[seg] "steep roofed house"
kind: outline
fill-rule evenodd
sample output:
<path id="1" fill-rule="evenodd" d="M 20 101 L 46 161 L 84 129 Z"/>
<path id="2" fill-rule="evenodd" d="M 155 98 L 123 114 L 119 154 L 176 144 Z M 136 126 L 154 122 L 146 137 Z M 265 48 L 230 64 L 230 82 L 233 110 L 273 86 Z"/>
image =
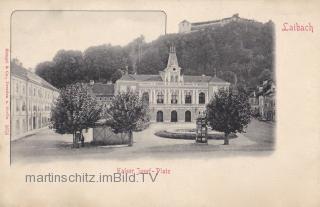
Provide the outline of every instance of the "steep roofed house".
<path id="1" fill-rule="evenodd" d="M 30 71 L 24 68 L 21 63 L 18 62 L 18 60 L 13 60 L 11 63 L 11 89 L 10 93 L 11 107 L 11 139 L 14 140 L 18 138 L 23 136 L 28 133 L 32 133 L 32 131 L 40 128 L 48 126 L 50 119 L 50 114 L 51 108 L 59 93 L 58 89 L 57 89 L 37 75 Z"/>

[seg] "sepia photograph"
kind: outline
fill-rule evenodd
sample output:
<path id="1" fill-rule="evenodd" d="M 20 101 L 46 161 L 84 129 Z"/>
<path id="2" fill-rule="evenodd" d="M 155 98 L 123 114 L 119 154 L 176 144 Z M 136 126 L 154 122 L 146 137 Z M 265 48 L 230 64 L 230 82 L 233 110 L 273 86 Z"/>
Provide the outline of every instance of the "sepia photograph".
<path id="1" fill-rule="evenodd" d="M 12 16 L 11 103 L 11 148 L 12 162 L 87 159 L 132 159 L 141 157 L 164 158 L 211 158 L 225 156 L 247 155 L 251 156 L 271 154 L 275 147 L 276 105 L 276 87 L 274 61 L 274 23 L 270 20 L 262 22 L 236 14 L 224 18 L 193 22 L 184 19 L 176 23 L 176 32 L 166 33 L 166 22 L 171 20 L 164 11 L 103 11 L 99 12 L 81 11 L 15 11 Z"/>
<path id="2" fill-rule="evenodd" d="M 206 1 L 147 1 L 143 0 L 127 1 L 47 1 L 31 0 L 27 2 L 11 0 L 0 1 L 1 60 L 0 145 L 0 206 L 42 206 L 46 207 L 117 206 L 159 206 L 278 207 L 295 206 L 318 207 L 320 203 L 319 160 L 320 156 L 319 121 L 319 83 L 320 14 L 317 10 L 319 3 L 312 0 L 307 2 L 281 1 Z"/>

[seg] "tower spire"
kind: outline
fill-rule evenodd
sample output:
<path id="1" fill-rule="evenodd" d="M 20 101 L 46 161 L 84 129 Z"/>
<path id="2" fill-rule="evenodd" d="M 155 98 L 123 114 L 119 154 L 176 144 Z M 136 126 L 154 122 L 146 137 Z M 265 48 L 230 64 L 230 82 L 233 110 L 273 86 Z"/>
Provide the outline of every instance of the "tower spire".
<path id="1" fill-rule="evenodd" d="M 168 64 L 167 62 L 167 67 L 169 67 L 173 65 L 178 66 L 178 62 L 176 54 L 175 46 L 172 44 L 170 47 L 169 53 Z"/>

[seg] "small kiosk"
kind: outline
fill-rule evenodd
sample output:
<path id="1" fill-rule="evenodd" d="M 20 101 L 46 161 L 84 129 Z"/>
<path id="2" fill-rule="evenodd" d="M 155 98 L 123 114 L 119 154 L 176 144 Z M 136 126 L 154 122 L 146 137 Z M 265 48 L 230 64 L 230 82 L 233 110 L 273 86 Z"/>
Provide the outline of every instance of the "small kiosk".
<path id="1" fill-rule="evenodd" d="M 199 116 L 196 121 L 196 143 L 208 143 L 207 138 L 208 131 L 207 124 L 206 116 L 203 114 L 199 114 Z"/>

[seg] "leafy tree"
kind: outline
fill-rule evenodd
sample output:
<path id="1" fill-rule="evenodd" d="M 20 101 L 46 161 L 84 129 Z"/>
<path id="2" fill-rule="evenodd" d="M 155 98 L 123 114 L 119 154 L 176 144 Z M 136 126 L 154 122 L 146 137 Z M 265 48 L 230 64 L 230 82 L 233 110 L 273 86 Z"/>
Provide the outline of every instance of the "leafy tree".
<path id="1" fill-rule="evenodd" d="M 250 107 L 248 97 L 245 91 L 241 88 L 236 91 L 231 89 L 229 90 L 221 89 L 215 94 L 213 99 L 209 103 L 206 108 L 208 122 L 212 129 L 217 131 L 224 132 L 225 135 L 224 144 L 227 145 L 229 144 L 229 139 L 228 137 L 230 133 L 243 132 L 247 126 L 250 121 Z"/>
<path id="2" fill-rule="evenodd" d="M 75 138 L 76 132 L 80 132 L 82 138 L 82 130 L 87 129 L 94 126 L 96 121 L 100 118 L 101 106 L 100 108 L 95 99 L 90 93 L 88 89 L 88 86 L 82 83 L 77 83 L 75 84 L 69 85 L 64 88 L 60 90 L 60 95 L 56 101 L 54 106 L 51 111 L 51 123 L 52 127 L 57 133 L 62 134 L 73 134 L 73 142 L 76 147 L 76 140 Z M 84 144 L 84 140 L 81 138 L 82 144 Z"/>
<path id="3" fill-rule="evenodd" d="M 122 71 L 118 69 L 118 71 L 117 69 L 113 75 L 112 75 L 111 79 L 114 84 L 118 79 L 120 79 L 122 76 Z"/>
<path id="4" fill-rule="evenodd" d="M 105 80 L 107 81 L 112 80 L 112 75 L 119 69 L 125 69 L 126 66 L 129 66 L 129 56 L 123 48 L 119 46 L 113 46 L 110 44 L 107 45 L 106 44 L 98 46 L 92 46 L 85 50 L 84 55 L 85 69 L 87 73 L 87 79 L 96 81 Z"/>
<path id="5" fill-rule="evenodd" d="M 220 73 L 220 77 L 226 81 L 227 81 L 233 85 L 236 85 L 237 83 L 237 76 L 234 72 L 230 71 L 225 71 Z"/>
<path id="6" fill-rule="evenodd" d="M 119 93 L 113 100 L 107 112 L 107 120 L 109 120 L 111 127 L 115 133 L 129 133 L 129 146 L 133 145 L 133 130 L 139 130 L 139 126 L 141 125 L 141 122 L 145 122 L 149 120 L 148 118 L 148 107 L 137 94 L 130 90 L 128 91 Z"/>
<path id="7" fill-rule="evenodd" d="M 54 71 L 55 77 L 52 84 L 58 88 L 62 88 L 69 84 L 72 84 L 78 82 L 83 79 L 84 75 L 85 75 L 83 71 L 83 60 L 82 53 L 81 51 L 67 50 L 59 50 L 53 59 L 54 65 Z"/>
<path id="8" fill-rule="evenodd" d="M 35 73 L 47 81 L 52 84 L 55 78 L 55 73 L 54 66 L 55 66 L 54 62 L 50 61 L 46 61 L 38 64 L 35 69 Z"/>

